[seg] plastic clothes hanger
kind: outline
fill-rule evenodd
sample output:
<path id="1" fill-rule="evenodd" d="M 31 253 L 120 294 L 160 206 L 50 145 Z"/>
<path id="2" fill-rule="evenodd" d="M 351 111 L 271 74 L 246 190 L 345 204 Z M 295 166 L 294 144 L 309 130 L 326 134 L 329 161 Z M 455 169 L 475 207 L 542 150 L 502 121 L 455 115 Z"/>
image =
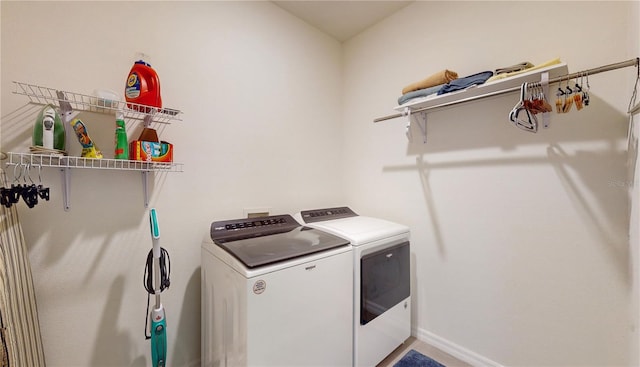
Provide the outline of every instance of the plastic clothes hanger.
<path id="1" fill-rule="evenodd" d="M 47 186 L 46 188 L 42 185 L 42 181 L 41 176 L 42 165 L 38 165 L 38 178 L 37 193 L 40 198 L 44 200 L 49 201 L 50 199 L 50 190 Z"/>
<path id="2" fill-rule="evenodd" d="M 535 114 L 548 112 L 552 112 L 552 107 L 546 100 L 544 92 L 540 83 L 535 82 L 533 83 L 529 83 L 527 87 L 530 92 L 529 95 L 529 99 L 524 102 L 525 106 L 531 113 Z"/>
<path id="3" fill-rule="evenodd" d="M 528 83 L 523 83 L 521 87 L 520 100 L 514 107 L 509 114 L 509 119 L 516 127 L 525 131 L 536 133 L 538 128 L 538 122 L 536 116 L 527 109 L 525 105 L 525 100 Z M 517 116 L 524 110 L 527 116 L 527 120 L 521 119 Z"/>
<path id="4" fill-rule="evenodd" d="M 588 72 L 585 72 L 585 74 L 587 89 L 583 91 L 582 100 L 584 106 L 588 106 L 590 101 L 589 98 L 589 92 L 590 88 L 588 76 Z"/>
<path id="5" fill-rule="evenodd" d="M 531 113 L 536 114 L 542 112 L 541 110 L 542 104 L 538 97 L 536 87 L 536 83 L 528 83 L 527 88 L 526 94 L 528 95 L 528 98 L 525 98 L 524 105 L 527 110 Z"/>
<path id="6" fill-rule="evenodd" d="M 22 170 L 22 163 L 21 163 L 14 166 L 13 174 L 14 180 L 10 188 L 2 187 L 0 190 L 0 203 L 6 207 L 9 208 L 14 204 L 18 203 L 21 197 L 22 185 L 18 182 L 23 173 Z"/>
<path id="7" fill-rule="evenodd" d="M 563 103 L 562 110 L 563 113 L 567 113 L 570 111 L 573 104 L 573 98 L 572 94 L 574 93 L 572 89 L 569 86 L 569 78 L 567 78 L 566 87 L 566 91 L 564 95 L 564 99 Z"/>
<path id="8" fill-rule="evenodd" d="M 29 208 L 33 208 L 38 202 L 38 191 L 37 187 L 31 177 L 30 174 L 31 165 L 27 163 L 23 176 L 24 184 L 20 192 L 21 197 L 25 203 Z M 31 185 L 27 185 L 27 177 L 31 183 Z"/>
<path id="9" fill-rule="evenodd" d="M 513 123 L 515 124 L 517 120 L 517 115 L 520 109 L 524 108 L 525 96 L 525 91 L 527 83 L 523 83 L 521 87 L 520 100 L 513 108 L 510 112 L 509 115 L 509 120 Z"/>
<path id="10" fill-rule="evenodd" d="M 14 166 L 14 184 L 13 182 L 9 191 L 9 201 L 11 204 L 15 204 L 19 202 L 21 196 L 22 186 L 19 182 L 20 178 L 21 178 L 25 171 L 22 167 L 24 165 L 21 163 L 18 165 Z"/>
<path id="11" fill-rule="evenodd" d="M 545 95 L 544 90 L 541 84 L 539 83 L 536 85 L 538 86 L 539 96 L 538 98 L 541 100 L 542 104 L 542 112 L 552 112 L 553 108 L 552 107 L 548 102 Z"/>
<path id="12" fill-rule="evenodd" d="M 562 98 L 565 94 L 566 93 L 562 90 L 561 85 L 562 81 L 560 81 L 556 95 L 556 103 L 555 101 L 556 107 L 556 112 L 558 113 L 562 113 L 563 111 L 563 103 Z"/>
<path id="13" fill-rule="evenodd" d="M 575 86 L 574 84 L 575 93 L 573 97 L 574 103 L 576 105 L 576 109 L 579 111 L 583 108 L 582 95 L 582 85 L 581 87 L 582 81 L 582 72 L 581 75 L 580 85 L 578 84 L 577 77 L 576 79 Z"/>

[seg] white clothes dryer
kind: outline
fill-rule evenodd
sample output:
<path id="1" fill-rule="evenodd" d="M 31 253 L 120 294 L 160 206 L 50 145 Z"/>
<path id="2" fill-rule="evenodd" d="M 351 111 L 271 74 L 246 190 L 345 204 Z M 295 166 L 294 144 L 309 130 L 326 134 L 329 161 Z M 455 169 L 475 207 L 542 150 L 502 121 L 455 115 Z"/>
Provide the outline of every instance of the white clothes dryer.
<path id="1" fill-rule="evenodd" d="M 349 240 L 353 248 L 353 261 L 354 319 L 353 330 L 354 366 L 375 366 L 410 337 L 411 331 L 410 260 L 410 232 L 407 226 L 376 218 L 360 216 L 347 207 L 338 207 L 303 211 L 294 215 L 298 220 L 308 226 L 325 231 Z"/>
<path id="2" fill-rule="evenodd" d="M 320 230 L 301 225 L 288 215 L 214 222 L 211 226 L 211 235 L 202 242 L 202 366 L 278 366 L 352 366 L 352 314 L 353 302 L 352 283 L 348 280 L 352 275 L 352 248 L 347 240 Z"/>

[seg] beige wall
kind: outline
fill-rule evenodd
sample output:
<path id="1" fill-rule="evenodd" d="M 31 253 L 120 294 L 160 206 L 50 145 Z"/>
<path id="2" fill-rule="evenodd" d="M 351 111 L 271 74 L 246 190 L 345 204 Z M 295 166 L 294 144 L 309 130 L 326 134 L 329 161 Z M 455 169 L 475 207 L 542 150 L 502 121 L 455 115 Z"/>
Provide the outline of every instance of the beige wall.
<path id="1" fill-rule="evenodd" d="M 270 3 L 253 2 L 2 2 L 2 151 L 26 151 L 30 143 L 32 125 L 39 107 L 28 107 L 26 97 L 12 94 L 12 79 L 91 95 L 95 88 L 108 88 L 122 93 L 127 75 L 139 50 L 151 56 L 151 64 L 159 73 L 165 107 L 184 110 L 183 121 L 156 127 L 164 138 L 175 145 L 175 160 L 184 164 L 184 173 L 155 174 L 150 205 L 158 209 L 162 244 L 171 254 L 171 287 L 161 296 L 167 311 L 170 366 L 199 366 L 200 350 L 200 244 L 212 221 L 242 217 L 244 208 L 270 208 L 274 214 L 291 213 L 303 208 L 342 204 L 341 165 L 340 126 L 341 44 Z M 29 209 L 20 204 L 20 213 L 33 267 L 46 358 L 49 366 L 150 366 L 150 347 L 143 335 L 147 297 L 142 282 L 146 256 L 151 247 L 147 212 L 143 205 L 140 173 L 73 170 L 71 180 L 71 212 L 63 212 L 60 187 L 61 176 L 56 169 L 43 169 L 43 183 L 51 188 L 51 201 Z M 82 114 L 91 135 L 108 157 L 113 157 L 114 116 Z M 139 135 L 140 123 L 127 122 L 131 137 Z M 71 134 L 71 152 L 79 155 L 79 144 Z"/>
<path id="2" fill-rule="evenodd" d="M 415 334 L 475 363 L 511 365 L 633 365 L 638 352 L 628 311 L 635 285 L 631 278 L 626 191 L 626 108 L 635 71 L 630 68 L 591 77 L 593 105 L 582 112 L 552 117 L 552 128 L 533 135 L 512 128 L 505 119 L 517 96 L 509 95 L 429 114 L 429 142 L 424 146 L 418 137 L 408 143 L 402 119 L 373 124 L 373 118 L 390 114 L 403 86 L 446 66 L 464 75 L 526 60 L 539 63 L 558 56 L 576 71 L 638 56 L 640 10 L 635 2 L 602 3 L 562 2 L 417 2 L 342 45 L 267 2 L 96 3 L 80 2 L 1 2 L 2 151 L 24 151 L 30 143 L 31 126 L 39 108 L 26 105 L 25 97 L 12 95 L 11 79 L 89 94 L 96 88 L 121 89 L 136 52 L 146 52 L 160 75 L 165 106 L 184 110 L 184 121 L 156 128 L 176 146 L 176 160 L 185 164 L 185 172 L 155 175 L 150 204 L 159 210 L 162 244 L 172 255 L 172 286 L 162 297 L 168 312 L 170 366 L 199 366 L 200 340 L 200 243 L 211 221 L 242 216 L 245 208 L 270 207 L 275 214 L 307 208 L 347 204 L 363 214 L 380 216 L 411 225 Z M 143 337 L 146 297 L 141 282 L 145 258 L 151 244 L 139 173 L 73 170 L 70 213 L 62 210 L 59 172 L 45 168 L 42 181 L 52 189 L 52 201 L 20 212 L 33 266 L 47 363 L 51 366 L 149 365 L 149 344 Z M 113 117 L 84 114 L 92 136 L 107 154 L 112 150 Z M 127 125 L 133 137 L 140 131 L 139 123 Z M 74 154 L 80 152 L 76 141 L 68 140 Z"/>
<path id="3" fill-rule="evenodd" d="M 628 313 L 632 283 L 629 266 L 626 160 L 627 106 L 637 70 L 629 68 L 590 77 L 592 104 L 582 111 L 552 116 L 551 128 L 534 135 L 510 126 L 507 116 L 517 99 L 517 93 L 434 112 L 428 115 L 428 143 L 423 145 L 417 127 L 412 142 L 405 137 L 405 120 L 399 119 L 373 124 L 372 119 L 392 114 L 402 87 L 447 67 L 463 76 L 525 61 L 540 63 L 559 56 L 573 72 L 633 58 L 631 45 L 638 45 L 638 32 L 629 35 L 630 28 L 637 29 L 637 18 L 629 15 L 638 8 L 630 2 L 415 2 L 345 44 L 344 144 L 347 197 L 354 208 L 409 224 L 412 232 L 414 325 L 416 335 L 479 365 L 611 366 L 629 364 L 631 329 Z"/>

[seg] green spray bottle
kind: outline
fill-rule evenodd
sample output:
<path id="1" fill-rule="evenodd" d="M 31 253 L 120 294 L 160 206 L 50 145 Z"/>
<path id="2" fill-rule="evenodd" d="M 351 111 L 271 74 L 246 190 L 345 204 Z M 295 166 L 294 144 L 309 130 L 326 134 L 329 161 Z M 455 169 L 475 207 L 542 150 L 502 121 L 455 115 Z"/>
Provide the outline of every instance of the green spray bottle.
<path id="1" fill-rule="evenodd" d="M 122 110 L 118 110 L 116 113 L 116 119 L 115 142 L 115 152 L 114 159 L 129 159 L 128 145 L 128 141 L 126 131 L 124 118 L 124 114 Z"/>

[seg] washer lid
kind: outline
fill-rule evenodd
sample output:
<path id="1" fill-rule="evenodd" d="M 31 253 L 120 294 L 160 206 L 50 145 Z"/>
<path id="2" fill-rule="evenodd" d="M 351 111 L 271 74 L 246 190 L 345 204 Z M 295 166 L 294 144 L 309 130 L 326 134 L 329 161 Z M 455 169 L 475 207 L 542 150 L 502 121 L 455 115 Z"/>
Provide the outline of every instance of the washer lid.
<path id="1" fill-rule="evenodd" d="M 253 268 L 283 261 L 294 258 L 348 245 L 349 241 L 321 230 L 302 226 L 289 215 L 283 215 L 249 219 L 242 219 L 211 223 L 211 236 L 214 243 L 228 252 L 249 268 Z"/>

